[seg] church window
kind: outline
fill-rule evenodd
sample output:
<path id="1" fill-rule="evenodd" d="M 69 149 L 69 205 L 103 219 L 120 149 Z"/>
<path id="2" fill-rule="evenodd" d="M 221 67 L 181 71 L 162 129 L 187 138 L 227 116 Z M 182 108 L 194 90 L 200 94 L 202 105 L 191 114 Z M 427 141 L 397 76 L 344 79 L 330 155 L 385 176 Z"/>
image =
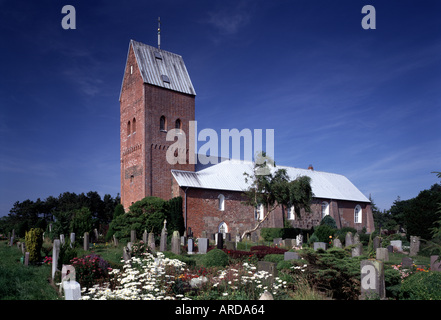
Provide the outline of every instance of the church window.
<path id="1" fill-rule="evenodd" d="M 160 121 L 160 130 L 162 131 L 166 131 L 166 120 L 165 116 L 161 116 Z"/>
<path id="2" fill-rule="evenodd" d="M 228 233 L 228 227 L 226 223 L 224 222 L 223 222 L 219 225 L 218 230 L 218 232 L 223 234 L 223 238 L 225 239 L 225 234 Z"/>
<path id="3" fill-rule="evenodd" d="M 292 207 L 288 208 L 288 220 L 295 220 L 295 210 L 293 205 Z"/>
<path id="4" fill-rule="evenodd" d="M 264 208 L 263 204 L 261 204 L 256 207 L 255 208 L 255 220 L 259 221 L 263 220 L 264 216 Z"/>
<path id="5" fill-rule="evenodd" d="M 324 200 L 321 204 L 321 215 L 322 219 L 327 215 L 329 215 L 329 203 L 325 201 Z"/>
<path id="6" fill-rule="evenodd" d="M 178 118 L 175 122 L 175 128 L 177 129 L 181 129 L 181 120 L 179 119 Z"/>
<path id="7" fill-rule="evenodd" d="M 222 194 L 221 193 L 218 197 L 218 210 L 220 211 L 224 211 L 225 209 L 225 196 Z"/>
<path id="8" fill-rule="evenodd" d="M 357 205 L 354 210 L 354 222 L 357 223 L 362 223 L 362 210 L 360 205 Z"/>

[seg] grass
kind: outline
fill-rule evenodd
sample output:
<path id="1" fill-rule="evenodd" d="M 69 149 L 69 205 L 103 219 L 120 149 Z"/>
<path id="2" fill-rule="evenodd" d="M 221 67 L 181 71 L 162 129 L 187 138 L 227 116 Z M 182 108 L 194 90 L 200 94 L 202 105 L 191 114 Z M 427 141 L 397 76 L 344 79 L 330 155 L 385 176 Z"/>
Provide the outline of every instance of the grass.
<path id="1" fill-rule="evenodd" d="M 52 300 L 59 299 L 58 294 L 54 287 L 50 284 L 49 280 L 51 276 L 51 266 L 47 265 L 39 266 L 24 266 L 20 261 L 22 254 L 20 250 L 15 246 L 9 247 L 6 241 L 0 241 L 0 300 Z"/>

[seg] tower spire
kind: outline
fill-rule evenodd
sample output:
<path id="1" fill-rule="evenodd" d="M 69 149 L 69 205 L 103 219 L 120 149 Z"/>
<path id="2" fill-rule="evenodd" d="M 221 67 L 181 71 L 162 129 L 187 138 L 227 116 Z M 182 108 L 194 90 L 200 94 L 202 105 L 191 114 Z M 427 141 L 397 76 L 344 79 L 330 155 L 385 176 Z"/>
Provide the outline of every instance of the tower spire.
<path id="1" fill-rule="evenodd" d="M 158 17 L 158 49 L 160 49 L 160 17 Z"/>

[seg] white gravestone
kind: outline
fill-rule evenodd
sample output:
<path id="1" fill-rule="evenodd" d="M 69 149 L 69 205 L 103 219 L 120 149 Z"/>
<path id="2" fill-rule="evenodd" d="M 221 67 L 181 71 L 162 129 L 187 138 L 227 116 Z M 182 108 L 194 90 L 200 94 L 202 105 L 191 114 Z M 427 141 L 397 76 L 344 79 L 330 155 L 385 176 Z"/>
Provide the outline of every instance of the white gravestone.
<path id="1" fill-rule="evenodd" d="M 383 299 L 386 295 L 385 290 L 384 269 L 384 265 L 382 261 L 376 260 L 361 260 L 361 299 Z"/>
<path id="2" fill-rule="evenodd" d="M 65 300 L 80 300 L 81 298 L 81 289 L 80 284 L 76 281 L 63 281 L 63 287 L 65 295 Z"/>

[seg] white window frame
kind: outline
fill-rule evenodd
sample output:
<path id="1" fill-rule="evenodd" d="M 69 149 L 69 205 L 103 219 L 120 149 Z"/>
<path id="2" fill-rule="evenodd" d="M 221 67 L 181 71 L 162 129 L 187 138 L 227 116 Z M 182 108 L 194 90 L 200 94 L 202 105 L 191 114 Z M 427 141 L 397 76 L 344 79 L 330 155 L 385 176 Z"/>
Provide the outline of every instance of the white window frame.
<path id="1" fill-rule="evenodd" d="M 224 222 L 223 222 L 219 224 L 218 229 L 218 233 L 222 233 L 223 235 L 224 240 L 225 238 L 225 234 L 229 232 L 229 230 L 228 225 Z"/>
<path id="2" fill-rule="evenodd" d="M 326 215 L 329 215 L 329 203 L 325 201 L 322 201 L 321 204 L 321 216 L 322 220 Z"/>
<path id="3" fill-rule="evenodd" d="M 291 207 L 286 210 L 288 211 L 287 214 L 288 212 L 287 216 L 288 220 L 295 220 L 295 210 L 294 206 Z"/>
<path id="4" fill-rule="evenodd" d="M 356 207 L 354 209 L 354 223 L 362 223 L 362 209 L 360 205 L 356 205 Z"/>
<path id="5" fill-rule="evenodd" d="M 220 211 L 224 211 L 225 209 L 225 196 L 223 194 L 219 194 L 218 199 L 218 210 Z"/>

